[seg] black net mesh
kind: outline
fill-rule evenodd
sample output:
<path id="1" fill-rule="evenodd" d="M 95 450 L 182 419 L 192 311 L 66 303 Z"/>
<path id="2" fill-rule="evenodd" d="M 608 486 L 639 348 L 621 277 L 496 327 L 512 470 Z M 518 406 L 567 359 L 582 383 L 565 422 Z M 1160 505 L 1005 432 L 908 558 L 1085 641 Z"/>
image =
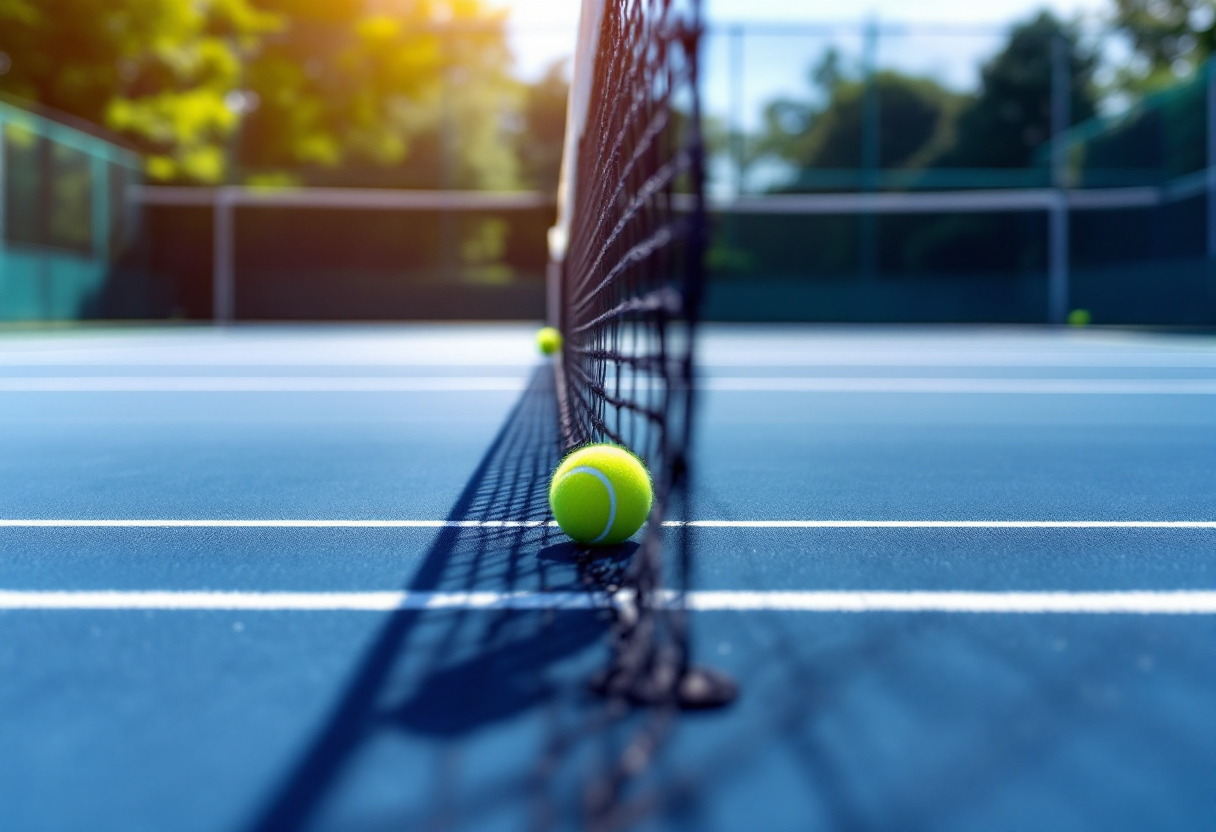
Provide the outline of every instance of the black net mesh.
<path id="1" fill-rule="evenodd" d="M 697 3 L 668 0 L 608 0 L 603 5 L 589 99 L 576 154 L 568 243 L 561 279 L 560 325 L 565 337 L 558 388 L 564 440 L 569 448 L 602 440 L 627 447 L 645 460 L 655 480 L 655 503 L 640 546 L 621 579 L 604 582 L 617 612 L 613 663 L 599 683 L 605 693 L 638 701 L 702 705 L 718 704 L 733 697 L 733 686 L 714 674 L 690 670 L 682 591 L 688 576 L 688 536 L 684 530 L 668 531 L 675 540 L 664 557 L 664 520 L 681 515 L 689 479 L 688 452 L 694 409 L 693 338 L 704 278 L 703 259 L 707 229 L 703 200 L 703 161 L 697 81 L 701 21 Z M 674 577 L 675 592 L 663 590 L 665 573 Z"/>

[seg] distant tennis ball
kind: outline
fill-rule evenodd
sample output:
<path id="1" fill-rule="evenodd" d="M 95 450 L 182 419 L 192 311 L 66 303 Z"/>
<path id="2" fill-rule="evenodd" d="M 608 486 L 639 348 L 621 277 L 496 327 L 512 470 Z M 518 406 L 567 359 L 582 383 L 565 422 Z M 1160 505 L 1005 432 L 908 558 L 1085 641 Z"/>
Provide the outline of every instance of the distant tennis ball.
<path id="1" fill-rule="evenodd" d="M 1089 325 L 1092 319 L 1089 311 L 1084 309 L 1076 309 L 1071 311 L 1068 317 L 1068 323 L 1075 327 L 1084 327 Z"/>
<path id="2" fill-rule="evenodd" d="M 552 355 L 561 349 L 562 343 L 562 335 L 556 328 L 550 327 L 540 329 L 536 336 L 537 345 L 540 351 L 545 355 Z"/>
<path id="3" fill-rule="evenodd" d="M 592 544 L 613 544 L 623 542 L 639 530 L 649 514 L 653 500 L 653 489 L 650 476 L 644 464 L 630 452 L 616 445 L 598 444 L 579 448 L 564 459 L 553 474 L 549 494 L 550 504 L 557 522 L 563 531 L 577 542 Z"/>

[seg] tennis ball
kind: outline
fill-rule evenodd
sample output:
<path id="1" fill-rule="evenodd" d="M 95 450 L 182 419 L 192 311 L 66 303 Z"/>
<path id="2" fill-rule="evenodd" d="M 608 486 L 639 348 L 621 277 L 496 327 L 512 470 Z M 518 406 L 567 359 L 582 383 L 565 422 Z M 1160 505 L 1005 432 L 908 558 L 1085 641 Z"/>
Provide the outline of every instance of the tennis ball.
<path id="1" fill-rule="evenodd" d="M 537 345 L 542 354 L 547 355 L 552 355 L 562 348 L 562 337 L 560 332 L 556 329 L 552 327 L 545 327 L 538 331 L 536 338 Z"/>
<path id="2" fill-rule="evenodd" d="M 1084 327 L 1090 325 L 1092 318 L 1090 312 L 1084 309 L 1076 309 L 1071 311 L 1068 317 L 1068 322 L 1071 326 L 1078 327 Z"/>
<path id="3" fill-rule="evenodd" d="M 563 531 L 577 542 L 595 544 L 614 544 L 623 542 L 640 529 L 649 514 L 653 499 L 653 489 L 649 472 L 638 458 L 623 448 L 608 444 L 597 444 L 580 448 L 567 456 L 553 473 L 549 493 L 550 504 L 557 522 Z"/>

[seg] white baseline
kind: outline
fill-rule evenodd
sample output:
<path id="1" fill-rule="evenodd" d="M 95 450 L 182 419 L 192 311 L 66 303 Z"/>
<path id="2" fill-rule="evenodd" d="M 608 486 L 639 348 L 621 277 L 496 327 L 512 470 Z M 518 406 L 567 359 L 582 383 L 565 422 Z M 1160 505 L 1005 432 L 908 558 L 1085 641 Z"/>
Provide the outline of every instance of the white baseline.
<path id="1" fill-rule="evenodd" d="M 891 591 L 698 591 L 687 594 L 687 605 L 694 611 L 755 611 L 831 613 L 1067 614 L 1112 615 L 1216 615 L 1216 591 L 1038 592 Z M 93 610 L 126 611 L 152 610 L 175 611 L 338 612 L 391 612 L 411 610 L 581 610 L 603 608 L 612 603 L 606 596 L 592 593 L 418 592 L 409 591 L 367 592 L 74 591 L 26 591 L 0 590 L 0 611 L 74 611 Z M 675 597 L 668 592 L 664 600 L 674 603 Z"/>
<path id="2" fill-rule="evenodd" d="M 527 379 L 506 377 L 382 377 L 228 376 L 141 376 L 49 377 L 0 377 L 0 392 L 41 393 L 423 393 L 523 392 L 527 385 Z M 1216 395 L 1216 379 L 909 378 L 741 377 L 713 377 L 700 380 L 697 388 L 718 393 L 919 394 L 1083 395 Z"/>
<path id="3" fill-rule="evenodd" d="M 549 520 L 312 519 L 189 519 L 145 518 L 137 519 L 25 518 L 21 519 L 0 519 L 0 528 L 382 528 L 429 529 L 498 529 L 557 528 L 557 522 Z M 877 528 L 900 529 L 1109 529 L 1216 530 L 1216 520 L 853 520 L 707 520 L 665 521 L 664 527 L 748 529 L 851 529 Z"/>

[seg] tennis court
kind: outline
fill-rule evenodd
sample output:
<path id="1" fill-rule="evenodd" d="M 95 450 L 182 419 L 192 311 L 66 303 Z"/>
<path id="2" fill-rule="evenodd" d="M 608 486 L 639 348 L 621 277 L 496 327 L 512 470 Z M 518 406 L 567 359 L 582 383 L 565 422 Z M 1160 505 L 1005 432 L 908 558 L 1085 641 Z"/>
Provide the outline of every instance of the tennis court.
<path id="1" fill-rule="evenodd" d="M 589 791 L 637 726 L 606 711 L 585 680 L 604 660 L 606 623 L 559 531 L 550 527 L 545 491 L 558 448 L 551 366 L 534 358 L 530 327 L 480 326 L 93 331 L 4 337 L 2 594 L 1 779 L 11 828 L 217 829 L 570 828 L 586 810 Z M 1212 810 L 1216 514 L 1216 342 L 1169 335 L 791 327 L 707 329 L 702 345 L 702 401 L 689 520 L 695 563 L 692 627 L 696 659 L 734 675 L 743 689 L 732 707 L 675 717 L 657 760 L 627 791 L 631 826 L 659 829 L 936 828 L 1197 829 Z"/>
<path id="2" fill-rule="evenodd" d="M 332 6 L 165 2 L 139 44 L 122 16 L 77 4 L 67 41 L 54 14 L 8 16 L 0 63 L 0 832 L 369 832 L 394 830 L 1191 832 L 1212 827 L 1216 789 L 1216 243 L 1216 77 L 1208 18 L 1188 12 L 1163 40 L 1161 8 L 1115 3 L 1103 20 L 1032 10 L 1003 22 L 789 22 L 710 20 L 733 5 L 692 0 L 583 0 L 577 30 L 531 33 L 578 43 L 546 68 L 501 7 L 475 1 Z"/>

